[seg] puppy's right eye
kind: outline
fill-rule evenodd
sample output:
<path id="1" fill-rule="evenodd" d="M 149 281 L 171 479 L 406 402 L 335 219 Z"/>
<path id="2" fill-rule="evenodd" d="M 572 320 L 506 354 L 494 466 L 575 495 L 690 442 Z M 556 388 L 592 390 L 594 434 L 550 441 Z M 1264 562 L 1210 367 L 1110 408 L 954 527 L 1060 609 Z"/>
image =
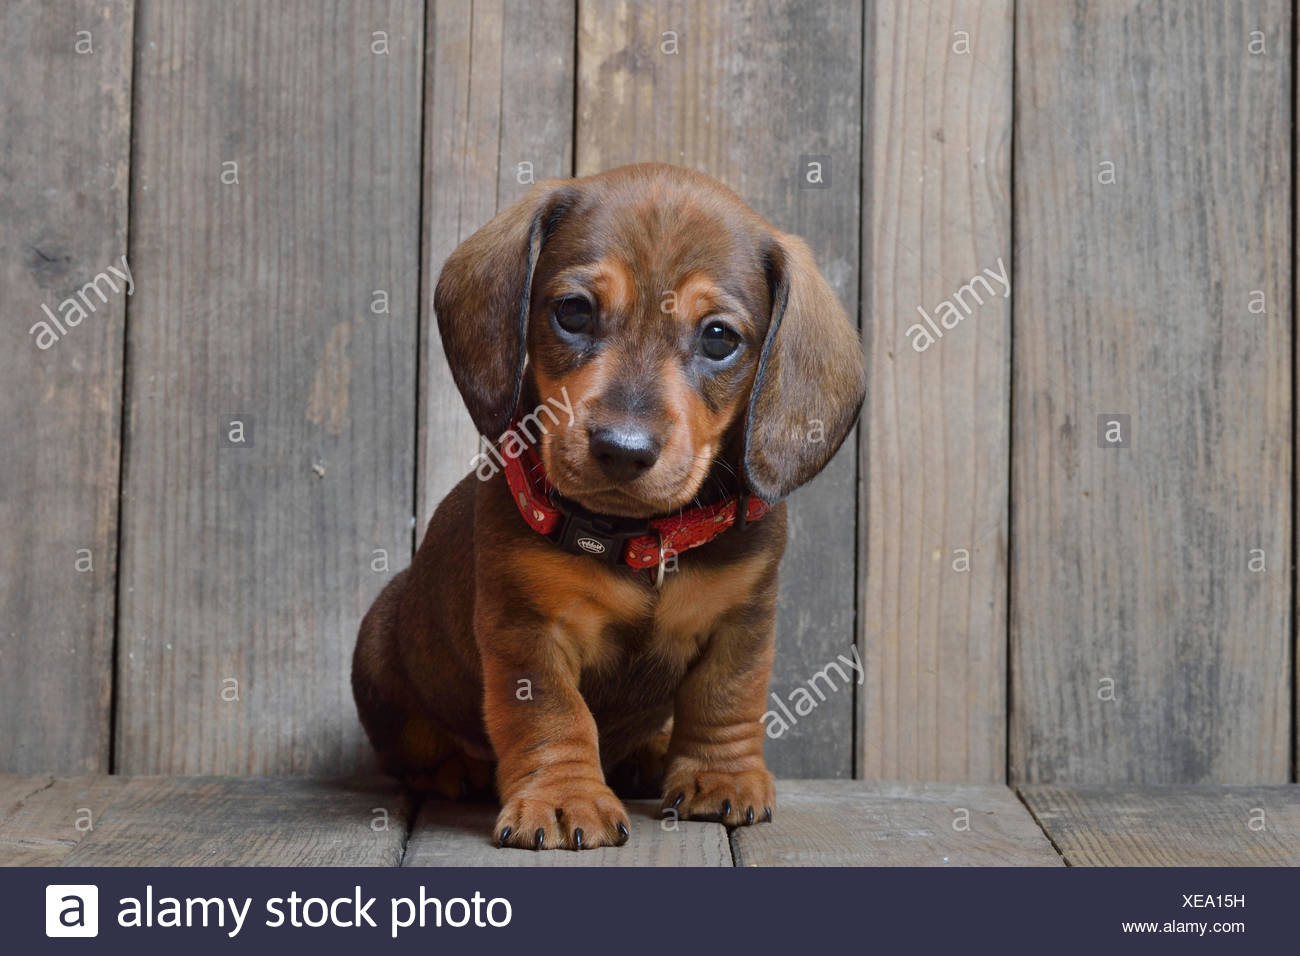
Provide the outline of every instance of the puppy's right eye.
<path id="1" fill-rule="evenodd" d="M 593 309 L 591 303 L 583 297 L 577 296 L 568 296 L 555 302 L 554 311 L 555 321 L 560 328 L 566 332 L 573 334 L 578 334 L 589 330 L 593 317 Z"/>

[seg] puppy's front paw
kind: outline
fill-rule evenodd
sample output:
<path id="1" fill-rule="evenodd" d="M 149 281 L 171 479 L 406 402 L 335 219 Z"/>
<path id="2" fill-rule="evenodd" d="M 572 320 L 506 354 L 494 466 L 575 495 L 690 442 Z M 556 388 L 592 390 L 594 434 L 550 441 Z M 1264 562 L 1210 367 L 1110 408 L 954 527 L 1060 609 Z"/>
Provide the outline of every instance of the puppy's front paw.
<path id="1" fill-rule="evenodd" d="M 494 834 L 498 845 L 538 850 L 562 848 L 579 850 L 602 846 L 620 846 L 628 840 L 629 820 L 622 802 L 604 783 L 578 782 L 548 785 L 537 783 L 519 791 L 506 801 L 495 825 Z"/>
<path id="2" fill-rule="evenodd" d="M 662 813 L 674 813 L 685 819 L 710 820 L 732 826 L 771 821 L 775 797 L 773 777 L 765 768 L 737 771 L 699 768 L 679 763 L 669 767 L 664 789 Z"/>

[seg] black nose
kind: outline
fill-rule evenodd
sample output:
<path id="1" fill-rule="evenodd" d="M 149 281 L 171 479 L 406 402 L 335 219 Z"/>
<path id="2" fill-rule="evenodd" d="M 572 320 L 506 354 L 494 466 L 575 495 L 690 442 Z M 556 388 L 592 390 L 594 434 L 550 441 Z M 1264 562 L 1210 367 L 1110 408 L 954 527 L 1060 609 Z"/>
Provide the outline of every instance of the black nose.
<path id="1" fill-rule="evenodd" d="M 589 440 L 590 452 L 605 473 L 615 481 L 628 481 L 640 476 L 655 464 L 661 449 L 660 443 L 649 431 L 634 425 L 621 424 L 595 428 L 590 431 Z"/>

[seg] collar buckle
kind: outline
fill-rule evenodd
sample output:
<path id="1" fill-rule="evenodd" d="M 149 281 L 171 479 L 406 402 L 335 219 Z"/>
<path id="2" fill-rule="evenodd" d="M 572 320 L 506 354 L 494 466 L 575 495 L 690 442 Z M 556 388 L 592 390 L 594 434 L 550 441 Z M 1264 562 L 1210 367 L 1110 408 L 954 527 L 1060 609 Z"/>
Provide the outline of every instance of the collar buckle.
<path id="1" fill-rule="evenodd" d="M 611 566 L 621 565 L 627 541 L 650 534 L 651 529 L 647 522 L 630 519 L 621 519 L 596 515 L 568 500 L 552 500 L 562 517 L 555 528 L 546 536 L 566 552 L 593 557 Z"/>

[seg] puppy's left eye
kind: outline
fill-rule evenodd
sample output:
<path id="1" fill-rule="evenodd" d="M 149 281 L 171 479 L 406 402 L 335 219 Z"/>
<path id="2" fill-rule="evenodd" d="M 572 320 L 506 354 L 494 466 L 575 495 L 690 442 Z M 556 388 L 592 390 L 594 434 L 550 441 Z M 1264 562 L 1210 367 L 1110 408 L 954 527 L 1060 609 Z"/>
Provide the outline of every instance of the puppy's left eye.
<path id="1" fill-rule="evenodd" d="M 554 307 L 555 322 L 565 331 L 572 334 L 577 334 L 586 331 L 591 324 L 593 310 L 591 305 L 585 298 L 578 296 L 568 296 L 559 300 Z"/>
<path id="2" fill-rule="evenodd" d="M 700 342 L 700 351 L 707 357 L 715 361 L 721 361 L 732 355 L 740 345 L 740 336 L 727 325 L 719 321 L 710 321 L 701 329 Z"/>

